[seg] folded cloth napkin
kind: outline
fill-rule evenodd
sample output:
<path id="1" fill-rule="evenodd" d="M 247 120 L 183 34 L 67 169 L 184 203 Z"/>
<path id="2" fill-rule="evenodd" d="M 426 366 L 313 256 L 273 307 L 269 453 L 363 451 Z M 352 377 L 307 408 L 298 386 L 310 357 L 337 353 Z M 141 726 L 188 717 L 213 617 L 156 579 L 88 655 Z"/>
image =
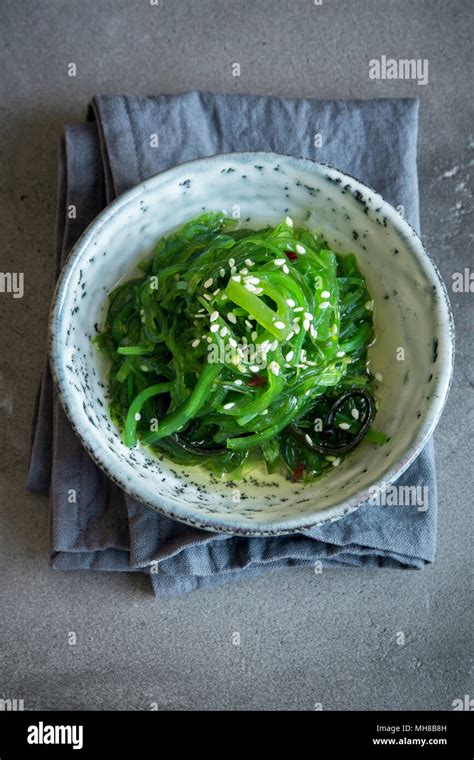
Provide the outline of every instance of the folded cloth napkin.
<path id="1" fill-rule="evenodd" d="M 398 484 L 429 488 L 429 508 L 423 512 L 413 506 L 386 507 L 368 504 L 341 520 L 293 535 L 273 538 L 243 538 L 210 533 L 181 524 L 155 512 L 121 492 L 91 460 L 70 427 L 52 385 L 49 369 L 46 365 L 38 395 L 34 419 L 28 488 L 51 495 L 51 563 L 54 568 L 138 571 L 149 573 L 156 596 L 165 597 L 258 575 L 270 569 L 292 566 L 352 567 L 371 566 L 418 568 L 434 559 L 436 528 L 436 489 L 433 447 L 431 442 L 402 477 Z M 361 179 L 395 205 L 402 204 L 408 222 L 418 228 L 418 202 L 416 156 L 418 105 L 416 100 L 318 101 L 192 92 L 178 95 L 152 97 L 98 96 L 92 101 L 87 123 L 66 127 L 60 150 L 57 237 L 57 269 L 82 231 L 111 199 L 149 177 L 184 161 L 223 152 L 244 151 L 272 151 L 323 160 Z M 76 492 L 75 502 L 70 499 L 71 488 Z M 67 213 L 73 205 L 76 214 Z"/>

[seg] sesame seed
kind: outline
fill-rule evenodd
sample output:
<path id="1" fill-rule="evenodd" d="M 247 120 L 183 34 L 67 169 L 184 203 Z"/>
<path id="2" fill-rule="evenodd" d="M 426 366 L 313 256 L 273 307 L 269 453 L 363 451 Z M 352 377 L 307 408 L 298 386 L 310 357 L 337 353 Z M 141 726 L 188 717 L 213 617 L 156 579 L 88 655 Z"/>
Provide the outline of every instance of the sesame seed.
<path id="1" fill-rule="evenodd" d="M 255 341 L 257 339 L 258 335 L 259 334 L 255 331 L 252 331 L 251 336 L 252 340 Z"/>
<path id="2" fill-rule="evenodd" d="M 327 461 L 332 462 L 336 460 L 336 457 L 332 455 L 327 455 L 325 458 Z"/>
<path id="3" fill-rule="evenodd" d="M 212 295 L 215 296 L 217 296 L 221 291 L 221 289 L 219 288 L 215 290 Z"/>
<path id="4" fill-rule="evenodd" d="M 286 354 L 285 358 L 287 362 L 289 362 L 293 359 L 294 355 L 294 351 L 290 351 Z"/>
<path id="5" fill-rule="evenodd" d="M 234 275 L 233 277 L 232 275 L 232 280 L 233 280 L 240 283 L 241 281 L 241 276 L 239 275 Z"/>
<path id="6" fill-rule="evenodd" d="M 226 326 L 224 325 L 221 329 L 219 334 L 220 334 L 221 337 L 225 337 L 227 334 L 228 330 Z"/>
<path id="7" fill-rule="evenodd" d="M 200 343 L 200 338 L 193 340 L 191 345 L 192 345 L 193 348 L 197 347 Z"/>
<path id="8" fill-rule="evenodd" d="M 375 377 L 379 382 L 383 382 L 383 375 L 381 373 L 377 372 L 376 374 L 375 372 Z"/>
<path id="9" fill-rule="evenodd" d="M 284 322 L 280 321 L 276 321 L 274 324 L 274 325 L 277 329 L 281 330 L 285 329 L 286 326 Z"/>
<path id="10" fill-rule="evenodd" d="M 233 337 L 229 338 L 229 344 L 230 344 L 232 348 L 237 348 L 237 342 Z"/>
<path id="11" fill-rule="evenodd" d="M 294 331 L 291 331 L 287 336 L 286 338 L 288 341 L 291 340 L 292 337 L 294 337 Z"/>
<path id="12" fill-rule="evenodd" d="M 248 273 L 248 269 L 246 268 L 242 268 L 239 273 L 243 275 L 247 275 Z"/>
<path id="13" fill-rule="evenodd" d="M 237 273 L 237 269 L 234 265 L 232 268 L 231 266 L 230 272 L 232 276 L 236 275 Z"/>
<path id="14" fill-rule="evenodd" d="M 140 369 L 145 372 L 148 372 L 149 370 L 149 368 L 145 365 L 140 365 Z"/>
<path id="15" fill-rule="evenodd" d="M 198 309 L 198 314 L 201 313 L 205 312 L 205 311 L 204 307 L 200 307 L 202 308 Z"/>
<path id="16" fill-rule="evenodd" d="M 306 442 L 310 445 L 313 445 L 313 442 L 309 434 L 305 434 L 305 438 Z"/>
<path id="17" fill-rule="evenodd" d="M 330 305 L 331 304 L 327 301 L 324 301 L 320 303 L 319 306 L 320 309 L 325 309 L 329 307 Z"/>
<path id="18" fill-rule="evenodd" d="M 309 330 L 310 328 L 310 321 L 307 319 L 305 319 L 303 323 L 303 327 L 305 330 Z"/>
<path id="19" fill-rule="evenodd" d="M 224 268 L 221 268 L 219 271 L 220 276 L 223 277 L 225 276 L 226 272 Z"/>
<path id="20" fill-rule="evenodd" d="M 245 285 L 245 287 L 248 291 L 252 293 L 256 293 L 257 292 L 257 288 L 252 284 L 247 282 Z"/>
<path id="21" fill-rule="evenodd" d="M 288 299 L 286 299 L 286 303 L 289 307 L 293 308 L 296 305 L 294 300 L 290 298 Z"/>
<path id="22" fill-rule="evenodd" d="M 325 290 L 320 293 L 321 297 L 326 299 L 330 297 L 330 292 L 327 290 Z"/>
<path id="23" fill-rule="evenodd" d="M 204 292 L 203 296 L 206 300 L 211 301 L 212 299 L 212 298 L 209 294 L 205 293 Z"/>
<path id="24" fill-rule="evenodd" d="M 245 366 L 241 364 L 238 364 L 237 368 L 241 373 L 245 373 L 246 371 Z"/>
<path id="25" fill-rule="evenodd" d="M 312 338 L 316 339 L 318 334 L 317 330 L 314 327 L 312 323 L 310 326 L 310 333 Z"/>
<path id="26" fill-rule="evenodd" d="M 137 413 L 135 413 L 134 417 L 135 421 L 139 421 L 141 419 L 141 415 L 138 411 Z"/>
<path id="27" fill-rule="evenodd" d="M 277 339 L 276 339 L 271 343 L 270 348 L 271 351 L 275 351 L 278 347 L 279 343 Z"/>
<path id="28" fill-rule="evenodd" d="M 306 252 L 305 248 L 300 244 L 296 244 L 296 252 L 297 252 L 301 254 L 305 254 Z"/>
<path id="29" fill-rule="evenodd" d="M 286 216 L 285 221 L 288 227 L 293 227 L 293 221 L 290 216 Z"/>
<path id="30" fill-rule="evenodd" d="M 269 365 L 269 370 L 276 376 L 278 376 L 280 371 L 280 366 L 277 361 L 272 361 Z"/>
<path id="31" fill-rule="evenodd" d="M 208 335 L 206 339 L 208 343 L 212 343 L 212 338 L 209 336 Z"/>
<path id="32" fill-rule="evenodd" d="M 274 264 L 277 266 L 281 266 L 285 264 L 285 259 L 279 258 L 274 260 Z"/>
<path id="33" fill-rule="evenodd" d="M 282 269 L 285 274 L 289 274 L 290 271 L 287 265 L 285 263 L 282 268 Z"/>
<path id="34" fill-rule="evenodd" d="M 229 266 L 229 267 L 233 267 L 235 264 L 235 259 L 231 258 L 230 258 L 228 262 Z"/>
<path id="35" fill-rule="evenodd" d="M 341 461 L 339 457 L 337 457 L 332 461 L 332 465 L 335 467 L 339 466 Z"/>
<path id="36" fill-rule="evenodd" d="M 369 301 L 365 303 L 365 308 L 370 311 L 373 310 L 373 305 L 374 305 L 373 301 Z"/>
<path id="37" fill-rule="evenodd" d="M 351 411 L 351 416 L 356 420 L 360 419 L 359 418 L 359 411 L 357 408 L 353 408 Z"/>
<path id="38" fill-rule="evenodd" d="M 205 318 L 206 314 L 198 313 L 199 314 L 195 314 L 194 317 L 198 319 L 202 319 Z"/>
<path id="39" fill-rule="evenodd" d="M 312 321 L 313 319 L 313 314 L 309 313 L 310 312 L 306 312 L 305 311 L 304 316 L 307 320 Z"/>
<path id="40" fill-rule="evenodd" d="M 258 277 L 250 276 L 247 281 L 254 285 L 258 285 L 260 283 L 260 279 Z"/>
<path id="41" fill-rule="evenodd" d="M 247 259 L 246 258 L 245 263 L 248 267 L 251 267 L 255 265 L 255 261 L 254 263 L 251 259 Z"/>
<path id="42" fill-rule="evenodd" d="M 236 316 L 232 313 L 234 312 L 230 312 L 227 314 L 227 318 L 232 324 L 236 324 L 237 320 Z"/>
<path id="43" fill-rule="evenodd" d="M 204 287 L 207 288 L 211 287 L 213 283 L 213 278 L 210 278 L 206 280 L 204 284 Z"/>
<path id="44" fill-rule="evenodd" d="M 293 325 L 293 331 L 297 336 L 299 333 L 301 328 L 300 328 L 299 324 L 295 323 Z"/>
<path id="45" fill-rule="evenodd" d="M 258 295 L 259 295 L 263 292 L 263 288 L 259 287 L 255 287 L 253 292 Z"/>
<path id="46" fill-rule="evenodd" d="M 245 319 L 244 323 L 249 330 L 252 330 L 253 326 L 251 322 L 247 319 Z"/>
<path id="47" fill-rule="evenodd" d="M 239 378 L 234 381 L 234 384 L 239 386 L 243 384 L 243 381 Z"/>
<path id="48" fill-rule="evenodd" d="M 343 430 L 348 430 L 350 427 L 351 426 L 347 423 L 343 422 L 339 424 L 339 428 Z"/>
<path id="49" fill-rule="evenodd" d="M 251 372 L 255 373 L 259 372 L 259 367 L 255 365 L 253 365 L 249 368 Z"/>
<path id="50" fill-rule="evenodd" d="M 210 320 L 211 322 L 215 322 L 219 317 L 219 312 L 217 311 L 213 311 L 210 316 Z"/>
<path id="51" fill-rule="evenodd" d="M 210 328 L 210 332 L 215 333 L 219 330 L 219 326 L 216 324 L 212 324 Z"/>
<path id="52" fill-rule="evenodd" d="M 235 403 L 233 402 L 229 402 L 225 404 L 224 404 L 223 408 L 226 410 L 228 410 L 234 407 L 235 405 Z"/>
<path id="53" fill-rule="evenodd" d="M 296 307 L 295 309 L 294 307 L 294 312 L 297 313 L 302 312 L 304 311 L 304 307 Z"/>
<path id="54" fill-rule="evenodd" d="M 266 409 L 261 412 L 261 416 L 264 416 L 268 414 L 268 409 Z"/>
<path id="55" fill-rule="evenodd" d="M 345 354 L 345 352 L 341 350 L 336 353 L 336 357 L 340 358 L 344 356 Z"/>

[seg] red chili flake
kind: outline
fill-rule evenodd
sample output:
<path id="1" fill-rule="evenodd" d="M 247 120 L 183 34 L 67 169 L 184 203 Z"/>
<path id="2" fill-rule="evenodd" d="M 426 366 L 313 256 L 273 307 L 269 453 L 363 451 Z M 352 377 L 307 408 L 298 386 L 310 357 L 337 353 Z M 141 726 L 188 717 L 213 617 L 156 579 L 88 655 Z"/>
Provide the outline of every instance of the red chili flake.
<path id="1" fill-rule="evenodd" d="M 296 253 L 291 251 L 285 251 L 285 253 L 289 260 L 293 261 L 297 259 L 298 258 Z"/>
<path id="2" fill-rule="evenodd" d="M 266 385 L 267 384 L 267 380 L 262 376 L 258 374 L 256 374 L 246 382 L 248 386 L 258 387 L 262 387 Z"/>
<path id="3" fill-rule="evenodd" d="M 293 482 L 296 482 L 300 480 L 303 474 L 305 467 L 305 463 L 299 463 L 296 467 L 293 473 Z"/>

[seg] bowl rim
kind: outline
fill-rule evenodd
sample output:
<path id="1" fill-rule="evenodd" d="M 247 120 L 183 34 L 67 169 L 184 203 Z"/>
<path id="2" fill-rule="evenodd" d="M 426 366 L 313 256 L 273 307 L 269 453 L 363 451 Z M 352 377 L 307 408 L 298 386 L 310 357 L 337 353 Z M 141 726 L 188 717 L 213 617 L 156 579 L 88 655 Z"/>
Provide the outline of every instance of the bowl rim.
<path id="1" fill-rule="evenodd" d="M 49 361 L 53 380 L 63 409 L 74 431 L 93 460 L 117 486 L 134 499 L 170 518 L 212 532 L 248 536 L 268 536 L 285 535 L 304 531 L 338 520 L 355 511 L 368 501 L 373 487 L 384 488 L 401 476 L 423 449 L 434 432 L 443 411 L 452 381 L 454 358 L 454 320 L 446 286 L 436 264 L 427 251 L 418 233 L 378 192 L 352 175 L 329 164 L 304 157 L 264 151 L 246 151 L 216 154 L 188 161 L 153 175 L 126 191 L 104 208 L 82 233 L 67 255 L 57 280 L 51 304 L 48 326 Z M 312 516 L 302 515 L 268 522 L 256 520 L 247 526 L 232 519 L 231 513 L 225 518 L 207 514 L 194 517 L 191 506 L 181 507 L 174 501 L 159 504 L 151 503 L 118 472 L 117 461 L 105 450 L 103 460 L 89 442 L 83 431 L 80 415 L 68 401 L 68 390 L 62 365 L 60 338 L 61 311 L 74 266 L 88 248 L 90 241 L 126 207 L 146 190 L 188 172 L 197 164 L 218 163 L 224 159 L 240 162 L 255 160 L 264 162 L 283 160 L 319 173 L 323 181 L 331 181 L 327 176 L 328 170 L 342 179 L 350 180 L 352 190 L 371 193 L 394 228 L 405 239 L 411 239 L 410 254 L 417 259 L 430 282 L 437 288 L 440 309 L 444 311 L 444 319 L 440 320 L 438 340 L 443 339 L 444 357 L 424 420 L 412 445 L 381 478 L 360 489 L 350 497 L 330 507 L 318 510 Z"/>

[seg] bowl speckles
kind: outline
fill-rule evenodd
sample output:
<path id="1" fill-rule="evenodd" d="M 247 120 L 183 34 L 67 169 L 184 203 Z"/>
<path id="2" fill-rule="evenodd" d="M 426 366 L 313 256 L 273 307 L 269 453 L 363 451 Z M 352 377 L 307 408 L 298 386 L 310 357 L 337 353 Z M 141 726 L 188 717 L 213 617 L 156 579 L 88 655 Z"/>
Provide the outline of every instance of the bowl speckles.
<path id="1" fill-rule="evenodd" d="M 169 516 L 207 530 L 244 535 L 275 535 L 293 532 L 345 516 L 369 497 L 370 487 L 391 483 L 406 469 L 426 443 L 440 417 L 450 383 L 453 358 L 453 324 L 446 292 L 439 274 L 415 232 L 382 198 L 357 180 L 326 165 L 282 155 L 259 153 L 219 155 L 184 164 L 146 181 L 110 204 L 86 231 L 71 252 L 58 283 L 50 319 L 50 356 L 52 371 L 66 413 L 89 454 L 116 483 L 134 497 Z M 383 378 L 378 387 L 379 409 L 375 426 L 390 435 L 390 442 L 380 447 L 363 443 L 340 466 L 319 481 L 305 486 L 274 476 L 251 477 L 244 481 L 222 483 L 200 469 L 181 467 L 138 448 L 131 451 L 124 446 L 108 414 L 106 363 L 90 342 L 104 318 L 109 290 L 149 252 L 159 237 L 206 209 L 223 209 L 230 214 L 237 205 L 243 224 L 258 227 L 266 223 L 276 224 L 285 215 L 321 234 L 337 252 L 355 252 L 375 303 L 376 344 L 370 349 L 371 368 Z"/>

